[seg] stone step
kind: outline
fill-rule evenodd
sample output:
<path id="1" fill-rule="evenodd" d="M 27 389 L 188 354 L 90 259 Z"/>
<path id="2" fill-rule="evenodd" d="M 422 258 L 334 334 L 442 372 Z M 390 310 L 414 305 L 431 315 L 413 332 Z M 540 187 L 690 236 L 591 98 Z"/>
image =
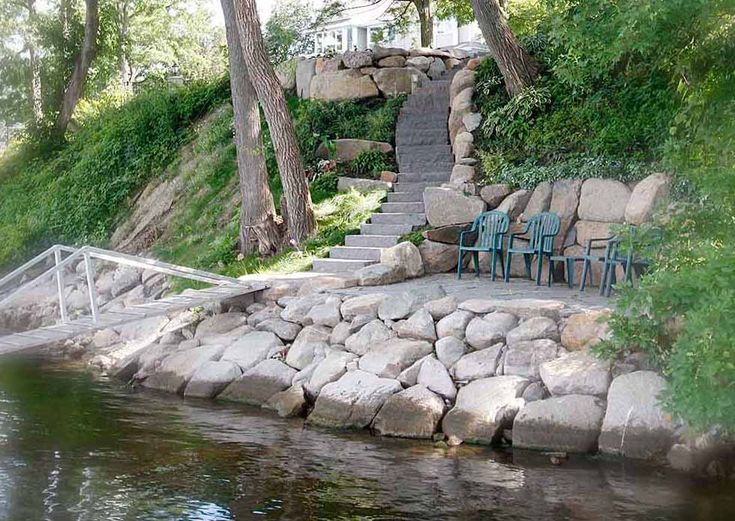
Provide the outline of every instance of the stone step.
<path id="1" fill-rule="evenodd" d="M 384 213 L 399 213 L 403 212 L 408 213 L 424 213 L 424 206 L 423 202 L 415 201 L 417 202 L 386 202 L 381 205 L 381 211 Z"/>
<path id="2" fill-rule="evenodd" d="M 440 145 L 406 145 L 397 147 L 397 153 L 398 157 L 412 155 L 423 156 L 427 154 L 431 154 L 440 152 L 447 153 L 451 153 L 452 147 L 448 144 L 444 144 Z"/>
<path id="3" fill-rule="evenodd" d="M 423 190 L 419 191 L 407 192 L 398 191 L 400 192 L 389 192 L 387 195 L 387 201 L 392 203 L 393 202 L 423 202 Z"/>
<path id="4" fill-rule="evenodd" d="M 428 112 L 422 109 L 412 108 L 414 109 L 402 109 L 399 114 L 398 121 L 399 122 L 410 120 L 415 123 L 422 122 L 427 122 L 448 121 L 449 113 L 448 107 L 445 111 L 436 111 Z"/>
<path id="5" fill-rule="evenodd" d="M 420 182 L 449 182 L 450 175 L 445 170 L 440 172 L 407 173 L 397 173 L 397 183 Z"/>
<path id="6" fill-rule="evenodd" d="M 417 110 L 424 110 L 425 113 L 434 112 L 443 114 L 445 112 L 449 110 L 448 96 L 446 99 L 442 97 L 418 97 L 420 98 L 415 98 L 408 101 L 403 105 L 402 110 L 406 111 Z"/>
<path id="7" fill-rule="evenodd" d="M 372 215 L 370 220 L 371 224 L 375 224 L 396 225 L 405 224 L 413 226 L 423 226 L 426 222 L 426 217 L 424 213 L 377 213 Z"/>
<path id="8" fill-rule="evenodd" d="M 448 143 L 449 139 L 448 129 L 445 127 L 434 129 L 396 129 L 396 145 L 399 147 L 414 145 L 429 145 L 434 144 L 443 145 Z"/>
<path id="9" fill-rule="evenodd" d="M 414 172 L 440 172 L 444 171 L 450 173 L 454 165 L 454 161 L 451 159 L 437 159 L 432 161 L 414 160 L 398 160 L 399 171 Z"/>
<path id="10" fill-rule="evenodd" d="M 345 237 L 345 245 L 349 247 L 385 248 L 391 247 L 397 244 L 399 239 L 399 235 L 349 235 Z"/>
<path id="11" fill-rule="evenodd" d="M 439 186 L 444 183 L 437 181 L 424 181 L 420 182 L 408 182 L 398 183 L 394 184 L 394 192 L 417 192 L 422 194 L 425 188 L 432 186 Z"/>
<path id="12" fill-rule="evenodd" d="M 354 260 L 359 260 L 380 261 L 381 248 L 377 247 L 365 247 L 343 246 L 338 246 L 330 249 L 330 253 L 329 255 L 331 259 Z"/>
<path id="13" fill-rule="evenodd" d="M 323 273 L 337 273 L 350 272 L 376 263 L 376 261 L 360 260 L 328 259 L 314 259 L 312 271 Z"/>
<path id="14" fill-rule="evenodd" d="M 394 236 L 396 235 L 400 236 L 409 233 L 413 230 L 413 226 L 409 224 L 376 224 L 372 223 L 368 224 L 366 223 L 361 225 L 361 234 L 368 235 L 381 235 Z"/>
<path id="15" fill-rule="evenodd" d="M 397 131 L 400 129 L 409 128 L 414 130 L 421 129 L 443 129 L 448 128 L 448 117 L 428 118 L 421 118 L 421 116 L 409 116 L 402 118 L 399 117 L 397 124 Z"/>

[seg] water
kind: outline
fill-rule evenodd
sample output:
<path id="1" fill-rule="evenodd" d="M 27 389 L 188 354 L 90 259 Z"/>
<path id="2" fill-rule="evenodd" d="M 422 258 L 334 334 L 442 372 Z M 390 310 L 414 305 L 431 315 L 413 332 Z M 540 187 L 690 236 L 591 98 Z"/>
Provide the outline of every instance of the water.
<path id="1" fill-rule="evenodd" d="M 696 481 L 655 467 L 628 462 L 576 457 L 561 466 L 552 466 L 545 456 L 527 452 L 499 453 L 484 447 L 464 446 L 449 450 L 435 449 L 431 443 L 374 438 L 365 433 L 346 434 L 304 428 L 299 420 L 284 420 L 252 408 L 189 400 L 134 390 L 61 365 L 31 361 L 0 364 L 0 520 L 130 520 L 134 519 L 221 520 L 235 519 L 326 520 L 602 520 L 711 520 L 735 518 L 735 484 Z"/>

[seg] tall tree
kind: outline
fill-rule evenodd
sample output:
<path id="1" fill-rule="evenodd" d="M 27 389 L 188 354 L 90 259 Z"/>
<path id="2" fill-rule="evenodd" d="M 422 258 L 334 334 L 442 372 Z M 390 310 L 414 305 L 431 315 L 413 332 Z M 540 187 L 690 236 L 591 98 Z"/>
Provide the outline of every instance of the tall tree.
<path id="1" fill-rule="evenodd" d="M 82 46 L 76 58 L 73 72 L 65 90 L 60 111 L 55 124 L 55 132 L 60 135 L 65 132 L 78 102 L 82 95 L 88 72 L 95 54 L 97 46 L 97 36 L 99 25 L 99 9 L 98 0 L 85 0 L 86 6 L 84 36 Z"/>
<path id="2" fill-rule="evenodd" d="M 251 80 L 264 111 L 268 123 L 281 178 L 284 189 L 285 203 L 284 219 L 287 224 L 289 237 L 294 245 L 300 245 L 316 227 L 306 175 L 293 124 L 280 84 L 269 61 L 261 31 L 255 0 L 235 0 L 236 18 L 246 66 Z"/>
<path id="3" fill-rule="evenodd" d="M 532 85 L 539 73 L 539 65 L 521 46 L 514 35 L 497 0 L 471 0 L 474 12 L 487 45 L 503 76 L 507 92 L 512 97 L 516 96 L 526 87 Z"/>
<path id="4" fill-rule="evenodd" d="M 42 96 L 41 85 L 41 69 L 35 35 L 37 20 L 37 16 L 35 0 L 26 0 L 26 6 L 28 13 L 28 26 L 26 30 L 25 41 L 25 45 L 29 54 L 30 76 L 30 88 L 32 113 L 34 123 L 39 124 L 43 118 Z"/>
<path id="5" fill-rule="evenodd" d="M 235 17 L 233 0 L 221 0 L 224 18 L 229 57 L 230 81 L 235 120 L 235 139 L 240 187 L 242 198 L 239 241 L 241 252 L 246 255 L 256 252 L 265 255 L 277 251 L 280 241 L 280 234 L 275 219 L 275 206 L 269 184 L 260 131 L 261 125 L 257 94 L 250 81 L 245 62 Z"/>

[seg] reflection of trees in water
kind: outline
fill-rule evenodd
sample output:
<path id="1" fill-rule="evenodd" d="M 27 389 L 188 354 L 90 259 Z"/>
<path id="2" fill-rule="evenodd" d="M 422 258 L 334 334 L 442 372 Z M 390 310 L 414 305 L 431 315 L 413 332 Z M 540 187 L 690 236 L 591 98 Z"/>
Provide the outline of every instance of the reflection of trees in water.
<path id="1" fill-rule="evenodd" d="M 301 420 L 283 420 L 257 409 L 149 393 L 130 393 L 94 383 L 89 375 L 38 368 L 36 361 L 18 366 L 0 365 L 0 519 L 135 519 L 158 514 L 172 518 L 249 519 L 257 512 L 279 519 L 525 519 L 647 519 L 724 505 L 722 491 L 710 499 L 689 490 L 689 482 L 633 462 L 602 463 L 575 457 L 560 467 L 552 466 L 545 455 L 529 452 L 504 453 L 477 446 L 462 446 L 446 450 L 434 448 L 430 442 L 374 438 L 364 433 L 339 433 L 303 427 Z"/>

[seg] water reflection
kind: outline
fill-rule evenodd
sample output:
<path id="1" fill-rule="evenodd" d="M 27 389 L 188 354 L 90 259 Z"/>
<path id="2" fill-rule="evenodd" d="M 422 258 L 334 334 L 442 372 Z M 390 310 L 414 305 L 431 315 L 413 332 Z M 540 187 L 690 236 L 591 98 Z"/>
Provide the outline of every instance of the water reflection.
<path id="1" fill-rule="evenodd" d="M 544 456 L 530 452 L 498 453 L 482 447 L 461 446 L 450 450 L 435 449 L 430 443 L 374 438 L 362 433 L 340 433 L 304 428 L 301 421 L 280 419 L 256 409 L 180 399 L 172 396 L 136 392 L 79 372 L 34 361 L 0 365 L 0 519 L 101 520 L 158 519 L 216 520 L 239 519 L 409 520 L 452 519 L 516 520 L 659 519 L 730 519 L 735 512 L 733 485 L 694 482 L 681 476 L 631 462 L 611 462 L 577 458 L 560 467 L 552 466 Z"/>

